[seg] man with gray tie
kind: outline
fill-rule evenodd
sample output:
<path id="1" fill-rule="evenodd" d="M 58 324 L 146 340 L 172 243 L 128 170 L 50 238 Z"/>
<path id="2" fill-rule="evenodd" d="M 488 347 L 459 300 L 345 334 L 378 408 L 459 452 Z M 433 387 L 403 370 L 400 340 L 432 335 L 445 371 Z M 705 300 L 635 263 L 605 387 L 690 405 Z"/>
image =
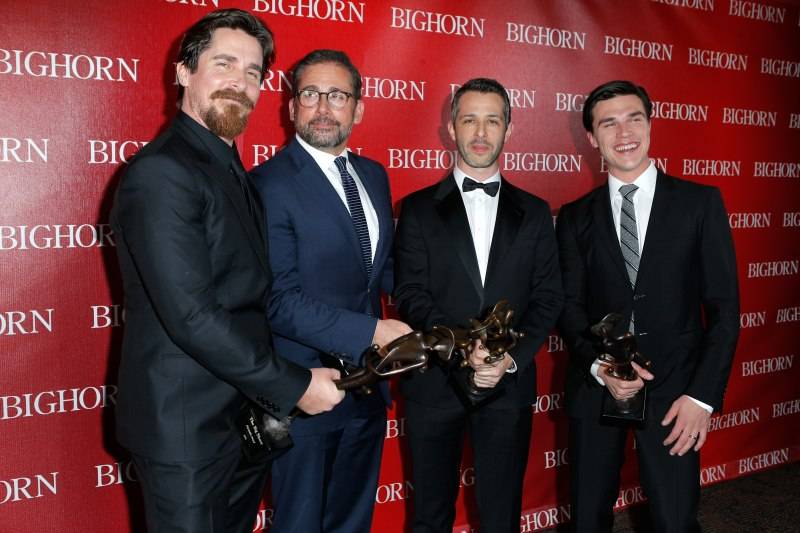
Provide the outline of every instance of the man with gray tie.
<path id="1" fill-rule="evenodd" d="M 711 413 L 720 409 L 738 336 L 739 312 L 736 267 L 732 239 L 720 192 L 715 188 L 674 178 L 657 169 L 649 157 L 652 103 L 645 89 L 627 81 L 611 81 L 592 90 L 585 103 L 582 118 L 589 142 L 603 157 L 608 168 L 608 183 L 560 209 L 556 226 L 566 301 L 559 325 L 570 353 L 566 389 L 570 429 L 571 517 L 574 532 L 611 531 L 627 432 L 634 428 L 641 482 L 649 502 L 655 532 L 680 532 L 699 531 L 696 515 L 699 496 L 699 451 L 705 442 Z M 594 350 L 589 328 L 611 312 L 623 314 L 623 330 L 633 330 L 640 352 L 653 363 L 652 373 L 633 363 L 639 377 L 630 382 L 610 376 Z M 601 407 L 606 390 L 617 400 L 627 400 L 644 387 L 648 390 L 644 423 L 634 426 L 601 420 Z"/>

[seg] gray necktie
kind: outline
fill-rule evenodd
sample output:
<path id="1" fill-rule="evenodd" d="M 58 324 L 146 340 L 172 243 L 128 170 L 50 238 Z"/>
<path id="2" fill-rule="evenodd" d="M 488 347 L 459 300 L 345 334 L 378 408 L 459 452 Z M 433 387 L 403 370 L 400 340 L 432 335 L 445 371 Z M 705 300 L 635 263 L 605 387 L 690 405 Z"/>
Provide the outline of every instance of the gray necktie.
<path id="1" fill-rule="evenodd" d="M 620 215 L 620 244 L 628 275 L 631 286 L 634 291 L 640 262 L 640 250 L 639 245 L 635 211 L 632 199 L 638 188 L 635 184 L 623 185 L 619 190 L 623 197 Z M 632 312 L 629 325 L 629 331 L 635 332 L 635 313 Z"/>
<path id="2" fill-rule="evenodd" d="M 632 199 L 635 193 L 639 188 L 635 185 L 630 184 L 622 186 L 619 190 L 623 197 L 620 216 L 620 243 L 631 287 L 635 288 L 636 281 L 640 262 L 640 252 L 637 228 L 635 211 Z"/>

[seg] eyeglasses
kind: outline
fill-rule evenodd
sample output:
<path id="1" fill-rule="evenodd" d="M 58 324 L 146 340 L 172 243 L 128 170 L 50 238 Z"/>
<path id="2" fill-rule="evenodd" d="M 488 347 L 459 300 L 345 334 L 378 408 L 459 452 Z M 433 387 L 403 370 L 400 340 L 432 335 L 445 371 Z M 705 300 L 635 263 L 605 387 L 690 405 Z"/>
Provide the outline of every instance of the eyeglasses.
<path id="1" fill-rule="evenodd" d="M 353 94 L 336 89 L 326 92 L 310 89 L 302 89 L 296 93 L 300 105 L 304 107 L 312 107 L 317 106 L 322 95 L 326 96 L 328 105 L 334 109 L 340 109 L 344 108 L 350 98 L 354 96 Z"/>

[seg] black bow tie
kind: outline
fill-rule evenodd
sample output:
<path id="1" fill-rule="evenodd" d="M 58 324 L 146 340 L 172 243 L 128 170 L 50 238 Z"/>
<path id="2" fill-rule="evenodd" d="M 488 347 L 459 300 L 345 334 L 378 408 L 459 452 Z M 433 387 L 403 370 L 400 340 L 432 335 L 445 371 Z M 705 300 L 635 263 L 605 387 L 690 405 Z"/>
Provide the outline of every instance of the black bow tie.
<path id="1" fill-rule="evenodd" d="M 465 177 L 462 184 L 462 190 L 465 192 L 469 192 L 477 189 L 481 189 L 488 195 L 493 197 L 497 195 L 501 184 L 497 181 L 488 183 L 484 183 L 476 181 L 468 177 Z"/>

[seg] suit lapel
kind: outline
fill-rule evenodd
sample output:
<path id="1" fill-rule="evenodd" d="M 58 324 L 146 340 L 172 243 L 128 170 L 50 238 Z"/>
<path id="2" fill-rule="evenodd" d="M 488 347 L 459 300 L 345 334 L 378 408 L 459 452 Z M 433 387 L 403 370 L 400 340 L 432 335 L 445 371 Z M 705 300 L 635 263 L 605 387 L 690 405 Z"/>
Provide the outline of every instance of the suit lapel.
<path id="1" fill-rule="evenodd" d="M 656 186 L 645 238 L 645 242 L 641 252 L 639 270 L 637 277 L 637 284 L 651 268 L 649 258 L 653 254 L 648 252 L 655 246 L 657 242 L 667 240 L 672 230 L 670 222 L 674 218 L 670 211 L 672 207 L 678 204 L 671 199 L 673 188 L 669 178 L 659 170 L 657 178 Z"/>
<path id="2" fill-rule="evenodd" d="M 500 195 L 487 268 L 485 285 L 488 286 L 490 281 L 500 267 L 504 263 L 503 259 L 511 249 L 522 221 L 523 215 L 513 186 L 503 179 L 499 194 Z"/>
<path id="3" fill-rule="evenodd" d="M 451 174 L 441 182 L 435 196 L 437 202 L 436 207 L 439 216 L 446 227 L 458 254 L 459 258 L 482 302 L 484 291 L 474 246 L 464 205 L 452 174 Z"/>
<path id="4" fill-rule="evenodd" d="M 311 155 L 306 152 L 296 140 L 292 140 L 286 148 L 294 161 L 297 171 L 294 178 L 307 198 L 316 199 L 312 202 L 323 207 L 323 212 L 329 215 L 333 223 L 337 225 L 348 243 L 348 247 L 356 258 L 366 278 L 366 271 L 361 254 L 361 249 L 357 234 L 348 209 L 330 182 Z"/>
<path id="5" fill-rule="evenodd" d="M 265 271 L 270 272 L 270 268 L 267 261 L 265 240 L 263 236 L 263 229 L 258 226 L 261 216 L 252 217 L 249 212 L 249 207 L 246 203 L 241 191 L 230 172 L 220 164 L 216 163 L 216 159 L 210 158 L 206 147 L 202 144 L 202 140 L 188 128 L 177 121 L 174 123 L 176 132 L 197 150 L 198 155 L 193 162 L 197 168 L 212 180 L 217 183 L 231 202 L 247 237 Z M 258 194 L 248 182 L 253 197 L 258 199 Z"/>
<path id="6" fill-rule="evenodd" d="M 597 245 L 599 249 L 604 250 L 608 253 L 612 262 L 618 270 L 619 275 L 628 280 L 628 276 L 616 231 L 611 207 L 611 203 L 607 185 L 597 189 L 593 204 L 593 215 L 595 235 L 597 236 Z M 630 286 L 629 282 L 625 286 Z"/>

